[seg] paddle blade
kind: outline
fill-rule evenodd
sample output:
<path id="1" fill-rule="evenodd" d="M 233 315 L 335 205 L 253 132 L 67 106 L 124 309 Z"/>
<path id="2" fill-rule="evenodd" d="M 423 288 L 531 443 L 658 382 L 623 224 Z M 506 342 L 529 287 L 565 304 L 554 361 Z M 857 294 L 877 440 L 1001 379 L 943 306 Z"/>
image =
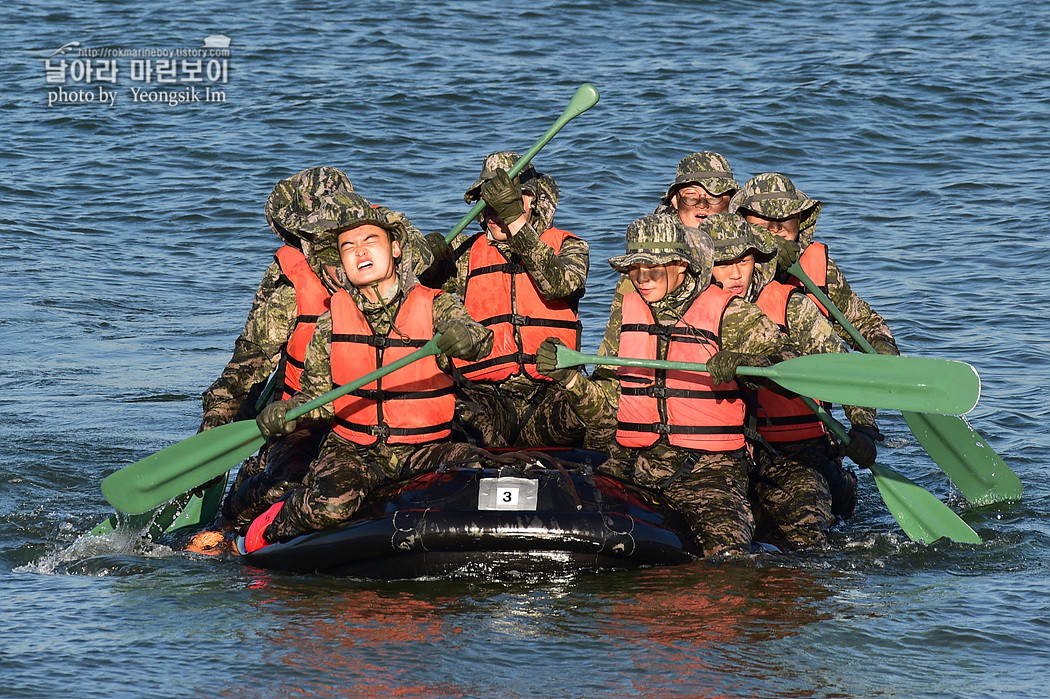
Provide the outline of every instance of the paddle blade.
<path id="1" fill-rule="evenodd" d="M 1023 487 L 1019 478 L 1003 460 L 965 420 L 959 417 L 905 412 L 904 416 L 909 428 L 922 446 L 971 504 L 978 506 L 1004 501 L 1019 501 L 1022 497 Z"/>
<path id="2" fill-rule="evenodd" d="M 929 358 L 844 353 L 807 355 L 766 368 L 741 367 L 737 373 L 765 376 L 794 392 L 828 402 L 884 409 L 955 415 L 965 414 L 974 408 L 980 396 L 980 379 L 974 367 L 964 362 Z"/>
<path id="3" fill-rule="evenodd" d="M 130 514 L 142 514 L 226 472 L 257 451 L 265 441 L 254 419 L 227 424 L 198 434 L 119 470 L 103 480 L 102 491 L 107 501 L 120 511 Z"/>
<path id="4" fill-rule="evenodd" d="M 879 491 L 891 513 L 907 536 L 913 541 L 926 544 L 932 543 L 942 538 L 947 538 L 957 543 L 982 544 L 978 534 L 953 511 L 937 498 L 917 484 L 890 469 L 875 464 L 870 467 Z"/>

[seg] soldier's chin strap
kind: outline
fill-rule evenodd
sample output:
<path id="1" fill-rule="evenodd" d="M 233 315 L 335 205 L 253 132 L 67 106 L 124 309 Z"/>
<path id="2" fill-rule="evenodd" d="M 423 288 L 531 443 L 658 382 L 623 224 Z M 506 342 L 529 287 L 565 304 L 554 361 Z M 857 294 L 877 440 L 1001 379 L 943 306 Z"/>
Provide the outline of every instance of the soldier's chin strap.
<path id="1" fill-rule="evenodd" d="M 399 336 L 406 339 L 408 336 L 403 333 L 396 327 L 395 318 L 393 311 L 380 291 L 378 282 L 374 282 L 371 286 L 380 304 L 390 323 L 390 332 L 395 333 Z"/>

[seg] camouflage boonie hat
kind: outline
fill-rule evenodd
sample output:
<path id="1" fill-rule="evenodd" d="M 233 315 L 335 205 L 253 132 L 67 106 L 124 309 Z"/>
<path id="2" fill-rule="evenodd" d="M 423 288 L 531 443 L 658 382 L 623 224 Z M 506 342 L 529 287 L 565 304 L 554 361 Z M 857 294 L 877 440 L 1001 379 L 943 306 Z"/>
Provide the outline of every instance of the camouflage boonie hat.
<path id="1" fill-rule="evenodd" d="M 741 185 L 733 178 L 732 171 L 726 158 L 718 153 L 707 151 L 702 151 L 687 156 L 679 162 L 674 183 L 670 186 L 661 201 L 664 205 L 671 206 L 671 198 L 676 191 L 689 184 L 696 183 L 712 194 L 718 196 L 735 193 L 741 189 Z"/>
<path id="2" fill-rule="evenodd" d="M 473 204 L 479 199 L 481 186 L 487 181 L 496 175 L 496 169 L 502 169 L 508 172 L 521 157 L 517 152 L 503 151 L 490 154 L 486 157 L 478 180 L 466 190 L 463 198 L 466 203 Z M 530 163 L 516 176 L 523 190 L 536 194 L 537 181 L 540 176 Z"/>
<path id="3" fill-rule="evenodd" d="M 338 248 L 339 234 L 362 225 L 370 224 L 378 226 L 391 232 L 392 239 L 403 243 L 405 235 L 403 224 L 391 222 L 366 200 L 356 193 L 341 191 L 321 199 L 315 209 L 310 215 L 311 221 L 302 224 L 299 232 L 313 240 L 313 255 L 324 265 L 338 266 L 342 264 Z"/>
<path id="4" fill-rule="evenodd" d="M 353 192 L 353 186 L 349 178 L 338 168 L 326 166 L 305 169 L 286 179 L 279 181 L 269 196 L 264 207 L 264 214 L 269 225 L 282 240 L 294 246 L 299 246 L 300 227 L 317 204 L 321 197 L 340 191 Z"/>
<path id="5" fill-rule="evenodd" d="M 751 178 L 744 186 L 743 190 L 733 198 L 730 209 L 742 215 L 747 211 L 768 219 L 785 219 L 799 213 L 800 229 L 806 228 L 809 219 L 815 219 L 821 205 L 820 200 L 808 199 L 803 192 L 797 190 L 789 178 L 777 173 L 764 173 Z"/>
<path id="6" fill-rule="evenodd" d="M 676 214 L 650 214 L 631 223 L 626 230 L 626 253 L 609 259 L 610 267 L 621 273 L 626 273 L 631 265 L 657 265 L 677 261 L 685 261 L 695 274 L 701 275 L 704 270 L 703 261 L 687 242 L 685 227 Z"/>
<path id="7" fill-rule="evenodd" d="M 736 259 L 746 254 L 749 250 L 753 251 L 757 262 L 768 261 L 777 255 L 777 246 L 768 230 L 760 226 L 749 223 L 735 213 L 719 213 L 708 217 L 700 223 L 699 230 L 709 236 L 713 242 L 715 263 L 726 262 Z"/>

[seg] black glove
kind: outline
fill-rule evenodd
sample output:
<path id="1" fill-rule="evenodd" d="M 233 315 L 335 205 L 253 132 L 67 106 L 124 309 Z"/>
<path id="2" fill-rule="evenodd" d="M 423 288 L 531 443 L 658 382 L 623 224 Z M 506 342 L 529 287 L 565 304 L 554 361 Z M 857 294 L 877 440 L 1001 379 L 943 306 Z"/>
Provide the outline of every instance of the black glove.
<path id="1" fill-rule="evenodd" d="M 800 253 L 800 245 L 795 241 L 791 241 L 780 236 L 772 236 L 777 246 L 777 252 L 776 261 L 778 270 L 786 270 L 799 259 Z"/>
<path id="2" fill-rule="evenodd" d="M 462 322 L 455 321 L 450 323 L 446 330 L 442 333 L 437 343 L 438 348 L 443 353 L 460 359 L 473 360 L 477 358 L 477 348 L 470 328 Z"/>
<path id="3" fill-rule="evenodd" d="M 484 183 L 480 189 L 480 195 L 502 221 L 508 225 L 516 220 L 524 214 L 524 204 L 522 198 L 522 189 L 516 177 L 513 181 L 502 168 L 498 168 L 495 175 Z"/>
<path id="4" fill-rule="evenodd" d="M 875 462 L 877 454 L 876 441 L 882 441 L 886 438 L 878 431 L 877 427 L 864 425 L 856 425 L 849 431 L 850 443 L 844 447 L 844 455 L 849 458 L 861 468 L 870 468 Z"/>
<path id="5" fill-rule="evenodd" d="M 740 366 L 749 366 L 752 360 L 751 356 L 747 354 L 722 350 L 713 355 L 706 363 L 707 370 L 716 385 L 733 381 L 737 370 Z"/>
<path id="6" fill-rule="evenodd" d="M 286 413 L 294 407 L 291 401 L 279 401 L 270 404 L 264 408 L 256 418 L 257 425 L 262 433 L 266 438 L 285 436 L 295 431 L 297 420 L 285 422 Z"/>
<path id="7" fill-rule="evenodd" d="M 900 356 L 900 352 L 894 343 L 891 341 L 883 339 L 876 339 L 870 343 L 877 354 L 884 355 Z"/>
<path id="8" fill-rule="evenodd" d="M 434 258 L 435 262 L 444 258 L 449 254 L 450 249 L 445 239 L 444 235 L 435 232 L 425 235 L 424 239 Z"/>
<path id="9" fill-rule="evenodd" d="M 557 347 L 565 345 L 560 339 L 549 337 L 538 346 L 536 357 L 537 370 L 542 374 L 550 378 L 556 383 L 563 386 L 569 383 L 575 375 L 579 373 L 578 368 L 569 367 L 565 368 L 557 368 Z"/>

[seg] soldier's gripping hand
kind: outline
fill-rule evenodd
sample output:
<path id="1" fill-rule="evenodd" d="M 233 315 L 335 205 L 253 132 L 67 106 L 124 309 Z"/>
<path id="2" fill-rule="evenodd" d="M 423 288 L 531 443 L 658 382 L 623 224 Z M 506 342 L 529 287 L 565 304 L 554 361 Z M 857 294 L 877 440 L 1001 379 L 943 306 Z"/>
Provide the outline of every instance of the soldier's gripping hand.
<path id="1" fill-rule="evenodd" d="M 435 262 L 443 259 L 449 254 L 450 250 L 449 246 L 445 239 L 444 235 L 434 232 L 424 236 L 425 241 L 434 258 Z"/>
<path id="2" fill-rule="evenodd" d="M 722 350 L 713 355 L 706 363 L 707 370 L 716 385 L 732 381 L 736 375 L 737 369 L 741 366 L 750 366 L 753 360 L 750 354 Z"/>
<path id="3" fill-rule="evenodd" d="M 290 401 L 279 401 L 270 404 L 264 408 L 256 418 L 256 422 L 262 434 L 267 438 L 285 436 L 295 431 L 297 420 L 286 422 L 286 413 L 296 406 Z"/>
<path id="4" fill-rule="evenodd" d="M 799 259 L 800 253 L 800 245 L 795 241 L 791 241 L 780 236 L 771 236 L 777 245 L 777 252 L 776 261 L 778 270 L 786 270 Z"/>
<path id="5" fill-rule="evenodd" d="M 507 225 L 511 224 L 524 214 L 524 205 L 522 197 L 522 190 L 517 178 L 512 180 L 502 168 L 498 168 L 495 175 L 484 183 L 480 189 L 480 197 L 495 211 L 497 216 Z"/>
<path id="6" fill-rule="evenodd" d="M 536 359 L 537 370 L 542 374 L 550 378 L 556 383 L 563 386 L 567 385 L 579 372 L 577 368 L 570 367 L 564 368 L 557 368 L 557 347 L 565 345 L 560 339 L 549 337 L 540 344 L 537 350 Z"/>
<path id="7" fill-rule="evenodd" d="M 882 355 L 900 356 L 900 352 L 894 343 L 885 339 L 875 339 L 871 344 L 876 353 Z"/>
<path id="8" fill-rule="evenodd" d="M 885 438 L 875 426 L 856 425 L 849 431 L 850 443 L 844 447 L 844 455 L 848 457 L 861 468 L 870 468 L 875 462 L 877 454 L 876 441 L 883 441 Z"/>
<path id="9" fill-rule="evenodd" d="M 437 345 L 441 352 L 450 356 L 466 360 L 474 360 L 478 358 L 478 348 L 475 343 L 470 328 L 462 322 L 454 321 L 449 324 L 438 340 Z"/>

